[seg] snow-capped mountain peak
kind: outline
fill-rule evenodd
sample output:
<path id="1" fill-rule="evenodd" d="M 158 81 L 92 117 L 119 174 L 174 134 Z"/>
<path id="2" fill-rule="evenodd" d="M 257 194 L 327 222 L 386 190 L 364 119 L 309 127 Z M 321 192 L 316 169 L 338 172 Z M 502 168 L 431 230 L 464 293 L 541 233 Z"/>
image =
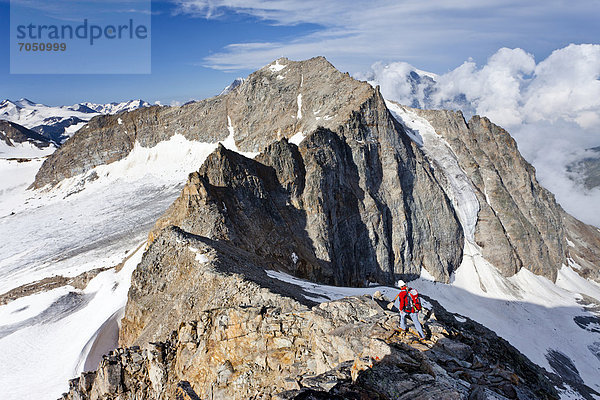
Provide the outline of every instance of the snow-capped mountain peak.
<path id="1" fill-rule="evenodd" d="M 15 103 L 19 106 L 23 107 L 27 107 L 44 106 L 43 104 L 35 103 L 32 101 L 26 98 L 21 98 Z"/>
<path id="2" fill-rule="evenodd" d="M 124 111 L 131 111 L 139 108 L 151 106 L 149 103 L 140 99 L 135 100 L 131 100 L 119 103 L 115 102 L 104 104 L 100 104 L 87 102 L 78 104 L 72 107 L 79 106 L 83 106 L 88 108 L 98 113 L 103 114 L 115 114 Z"/>

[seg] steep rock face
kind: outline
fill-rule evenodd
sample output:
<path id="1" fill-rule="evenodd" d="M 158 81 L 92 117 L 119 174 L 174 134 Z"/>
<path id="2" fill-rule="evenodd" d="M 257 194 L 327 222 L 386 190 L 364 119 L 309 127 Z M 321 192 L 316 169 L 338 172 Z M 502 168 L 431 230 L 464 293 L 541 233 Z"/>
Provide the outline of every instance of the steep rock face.
<path id="1" fill-rule="evenodd" d="M 290 137 L 299 132 L 310 132 L 318 126 L 334 129 L 347 121 L 351 113 L 359 108 L 375 91 L 369 84 L 357 81 L 338 71 L 322 57 L 296 62 L 282 58 L 251 74 L 244 82 L 229 93 L 179 107 L 148 107 L 116 115 L 106 115 L 93 118 L 88 125 L 79 131 L 43 164 L 32 187 L 39 188 L 48 184 L 53 185 L 66 178 L 85 173 L 96 166 L 117 161 L 127 156 L 136 142 L 145 147 L 152 147 L 176 134 L 181 134 L 189 140 L 212 143 L 223 140 L 232 134 L 239 149 L 245 151 L 258 152 L 275 140 L 282 137 Z"/>
<path id="2" fill-rule="evenodd" d="M 168 228 L 161 233 L 134 274 L 120 344 L 129 347 L 116 350 L 104 358 L 97 371 L 85 374 L 71 382 L 71 389 L 63 399 L 153 399 L 186 398 L 192 399 L 305 398 L 310 394 L 322 398 L 362 398 L 354 396 L 377 395 L 380 399 L 441 398 L 449 399 L 486 398 L 483 394 L 499 398 L 558 398 L 546 374 L 506 342 L 482 326 L 470 320 L 460 323 L 435 302 L 427 324 L 430 342 L 411 344 L 412 333 L 397 335 L 398 313 L 384 309 L 389 299 L 367 296 L 346 298 L 309 307 L 299 287 L 264 278 L 264 271 L 256 269 L 251 256 L 198 236 L 187 234 L 176 228 Z M 186 312 L 174 318 L 170 316 L 180 311 Z M 187 292 L 185 300 L 177 296 Z"/>
<path id="3" fill-rule="evenodd" d="M 573 266 L 576 271 L 582 276 L 600 282 L 600 231 L 596 227 L 588 225 L 578 220 L 564 211 L 562 217 L 567 234 L 566 238 L 567 242 L 568 256 L 569 265 Z M 576 265 L 570 261 L 575 261 Z"/>
<path id="4" fill-rule="evenodd" d="M 564 212 L 556 202 L 554 196 L 537 182 L 534 169 L 520 154 L 513 138 L 503 129 L 493 124 L 486 118 L 475 116 L 467 123 L 460 112 L 441 110 L 426 110 L 410 109 L 414 113 L 425 118 L 452 149 L 461 168 L 468 176 L 474 189 L 479 205 L 474 241 L 481 247 L 483 255 L 506 276 L 511 276 L 523 267 L 554 280 L 558 269 L 567 264 L 566 231 L 562 220 Z"/>
<path id="5" fill-rule="evenodd" d="M 157 223 L 150 235 L 150 242 L 164 226 L 176 225 L 188 232 L 218 240 L 225 240 L 270 262 L 273 268 L 282 268 L 296 275 L 318 281 L 342 285 L 363 285 L 366 281 L 392 283 L 397 275 L 416 276 L 423 266 L 439 280 L 447 281 L 452 271 L 461 262 L 462 232 L 451 206 L 428 167 L 410 146 L 401 143 L 394 146 L 381 145 L 390 138 L 368 136 L 368 132 L 348 129 L 355 137 L 342 136 L 324 128 L 318 128 L 297 146 L 284 139 L 269 146 L 253 161 L 221 146 L 208 158 L 198 172 L 191 175 L 180 196 Z M 397 142 L 403 140 L 395 130 Z"/>

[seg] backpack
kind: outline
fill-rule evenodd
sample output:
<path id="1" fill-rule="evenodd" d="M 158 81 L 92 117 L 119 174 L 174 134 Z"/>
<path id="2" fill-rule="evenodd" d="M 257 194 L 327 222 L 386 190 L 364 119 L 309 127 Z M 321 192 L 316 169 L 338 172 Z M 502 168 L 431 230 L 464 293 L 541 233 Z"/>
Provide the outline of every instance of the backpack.
<path id="1" fill-rule="evenodd" d="M 420 311 L 422 307 L 421 304 L 417 290 L 412 288 L 408 288 L 406 289 L 407 293 L 404 309 L 403 311 L 411 313 L 416 311 Z"/>

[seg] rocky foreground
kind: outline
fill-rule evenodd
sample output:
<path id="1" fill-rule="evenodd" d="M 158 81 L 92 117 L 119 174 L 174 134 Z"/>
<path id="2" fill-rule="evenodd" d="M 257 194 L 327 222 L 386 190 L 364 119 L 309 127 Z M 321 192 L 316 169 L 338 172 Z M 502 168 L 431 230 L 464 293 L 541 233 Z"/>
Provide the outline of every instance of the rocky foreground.
<path id="1" fill-rule="evenodd" d="M 134 279 L 137 283 L 130 293 L 145 298 L 149 303 L 134 312 L 142 329 L 123 331 L 125 339 L 137 344 L 115 350 L 103 358 L 97 371 L 85 373 L 70 382 L 70 390 L 62 399 L 381 399 L 558 399 L 552 382 L 555 378 L 531 362 L 503 339 L 476 322 L 448 313 L 433 300 L 428 300 L 432 307 L 425 317 L 428 340 L 420 343 L 412 332 L 399 333 L 399 313 L 385 309 L 390 300 L 379 296 L 350 297 L 315 305 L 305 298 L 299 287 L 281 282 L 272 282 L 270 290 L 262 285 L 269 279 L 265 272 L 252 267 L 253 256 L 173 228 L 163 231 L 143 258 L 157 265 L 155 270 L 137 270 Z M 197 288 L 184 302 L 179 298 L 160 299 L 149 292 L 171 293 L 182 279 L 193 281 Z M 170 277 L 161 285 L 154 285 L 159 276 Z M 168 335 L 149 334 L 174 327 Z M 166 247 L 175 258 L 164 259 Z M 148 341 L 155 336 L 163 336 L 164 340 Z M 144 313 L 157 316 L 151 322 Z M 244 259 L 249 268 L 239 268 Z"/>

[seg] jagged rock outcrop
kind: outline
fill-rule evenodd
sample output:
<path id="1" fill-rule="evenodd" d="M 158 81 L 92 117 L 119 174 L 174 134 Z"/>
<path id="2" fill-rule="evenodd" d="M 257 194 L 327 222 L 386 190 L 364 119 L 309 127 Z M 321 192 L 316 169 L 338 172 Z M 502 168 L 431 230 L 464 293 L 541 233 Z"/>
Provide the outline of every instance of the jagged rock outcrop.
<path id="1" fill-rule="evenodd" d="M 198 172 L 191 175 L 180 196 L 157 223 L 149 241 L 165 226 L 176 225 L 188 232 L 218 240 L 230 241 L 233 245 L 261 257 L 274 268 L 286 270 L 296 275 L 321 282 L 360 287 L 367 281 L 391 284 L 397 275 L 416 276 L 423 266 L 441 281 L 446 281 L 461 259 L 462 233 L 451 206 L 428 168 L 411 165 L 419 156 L 392 150 L 385 156 L 383 146 L 359 144 L 368 141 L 368 137 L 349 138 L 320 127 L 297 146 L 284 139 L 269 146 L 253 161 L 221 146 L 208 158 Z M 400 145 L 396 146 L 400 149 L 411 149 Z M 397 165 L 403 159 L 406 165 Z"/>
<path id="2" fill-rule="evenodd" d="M 160 340 L 177 328 L 181 321 L 197 320 L 207 310 L 243 305 L 248 307 L 277 306 L 286 312 L 303 311 L 315 303 L 304 298 L 296 286 L 272 280 L 266 273 L 261 257 L 237 248 L 224 241 L 215 241 L 189 234 L 176 227 L 168 227 L 156 239 L 144 255 L 143 260 L 133 274 L 126 308 L 120 331 L 120 343 L 124 345 L 143 344 L 152 341 Z M 247 277 L 247 282 L 239 279 L 240 273 Z"/>
<path id="3" fill-rule="evenodd" d="M 39 148 L 47 148 L 50 144 L 50 140 L 34 131 L 15 123 L 3 120 L 0 120 L 0 140 L 13 147 L 15 143 L 21 143 L 28 142 Z"/>
<path id="4" fill-rule="evenodd" d="M 557 204 L 554 195 L 540 185 L 537 181 L 534 168 L 522 157 L 513 138 L 503 129 L 493 124 L 486 118 L 475 116 L 467 123 L 460 112 L 441 110 L 420 110 L 404 108 L 425 119 L 450 146 L 460 167 L 468 176 L 479 204 L 479 209 L 474 237 L 484 256 L 506 276 L 510 276 L 524 268 L 555 281 L 557 272 L 564 265 L 569 265 L 568 257 L 574 258 L 585 269 L 580 271 L 584 276 L 598 278 L 600 269 L 600 233 L 594 228 L 586 225 L 569 215 Z M 574 248 L 567 246 L 567 239 L 573 241 L 577 238 L 578 245 Z"/>
<path id="5" fill-rule="evenodd" d="M 357 398 L 403 399 L 438 399 L 489 398 L 484 393 L 502 398 L 526 398 L 555 399 L 557 395 L 546 372 L 533 364 L 506 342 L 482 326 L 470 320 L 460 322 L 433 301 L 433 313 L 428 318 L 427 329 L 431 339 L 424 344 L 414 341 L 412 333 L 398 335 L 398 313 L 384 308 L 389 300 L 381 297 L 351 297 L 312 306 L 300 287 L 278 281 L 254 265 L 254 256 L 207 239 L 185 233 L 177 228 L 167 228 L 153 243 L 134 275 L 121 337 L 123 347 L 105 356 L 96 372 L 86 373 L 74 380 L 64 399 L 158 399 L 181 398 L 223 399 L 274 398 Z"/>

